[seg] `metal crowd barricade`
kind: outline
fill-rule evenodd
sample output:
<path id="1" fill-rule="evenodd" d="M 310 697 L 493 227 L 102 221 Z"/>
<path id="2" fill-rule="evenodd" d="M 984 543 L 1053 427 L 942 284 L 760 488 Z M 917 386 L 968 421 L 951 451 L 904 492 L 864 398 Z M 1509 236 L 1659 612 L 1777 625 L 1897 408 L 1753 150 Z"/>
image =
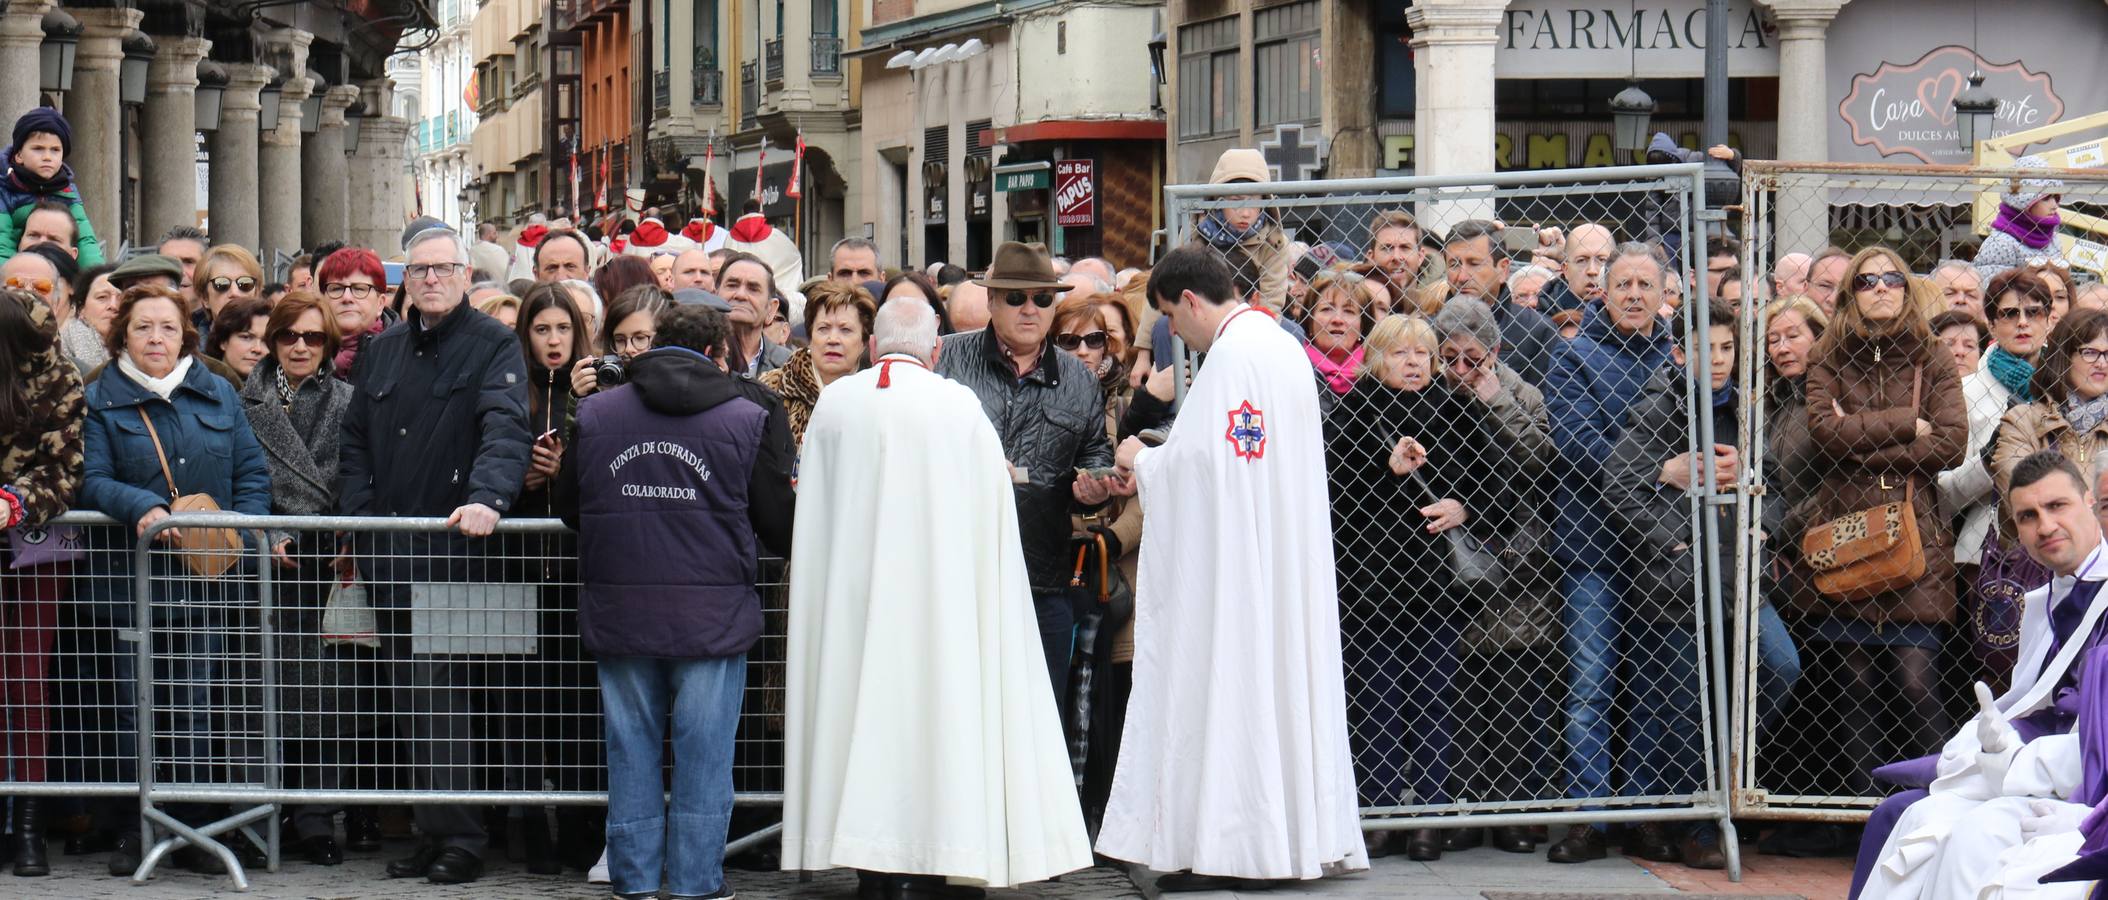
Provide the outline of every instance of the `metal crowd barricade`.
<path id="1" fill-rule="evenodd" d="M 9 620 L 0 625 L 10 768 L 0 792 L 135 798 L 148 852 L 133 879 L 143 882 L 169 851 L 193 844 L 219 856 L 241 889 L 248 879 L 228 842 L 251 840 L 277 865 L 279 808 L 328 816 L 345 804 L 462 804 L 512 806 L 538 817 L 550 806 L 604 805 L 606 787 L 597 680 L 576 633 L 577 567 L 570 532 L 555 520 L 506 520 L 491 538 L 469 543 L 448 537 L 443 520 L 178 514 L 159 521 L 140 535 L 99 515 L 74 513 L 54 522 L 54 536 L 78 549 L 31 568 L 0 570 Z M 749 687 L 734 750 L 735 803 L 749 808 L 781 805 L 784 588 L 780 560 L 764 560 L 762 594 L 767 633 L 749 655 Z M 210 555 L 163 540 L 173 531 L 233 528 L 245 539 L 238 561 L 223 571 L 204 565 Z M 778 828 L 766 810 L 755 810 L 728 853 L 772 839 Z M 334 561 L 342 545 L 359 570 L 350 582 Z"/>
<path id="2" fill-rule="evenodd" d="M 1732 775 L 1738 817 L 1813 822 L 1859 822 L 1895 787 L 1871 779 L 1869 766 L 1931 753 L 1975 712 L 1968 685 L 1977 678 L 2000 686 L 2009 673 L 2018 632 L 2019 592 L 2037 585 L 2026 566 L 2002 563 L 2020 553 L 1998 506 L 1995 441 L 1977 439 L 1995 430 L 2008 405 L 1980 390 L 1962 392 L 1972 427 L 1958 467 L 1940 473 L 1938 496 L 1916 495 L 1916 504 L 1937 503 L 1939 527 L 1926 537 L 1928 556 L 1944 556 L 1955 565 L 1948 622 L 1884 624 L 1871 628 L 1820 599 L 1797 556 L 1803 529 L 1828 512 L 1814 508 L 1811 488 L 1836 458 L 1783 445 L 1806 431 L 1801 378 L 1780 376 L 1772 348 L 1790 343 L 1802 313 L 1789 313 L 1786 294 L 1797 289 L 1827 314 L 1833 307 L 1828 273 L 1811 272 L 1808 287 L 1780 283 L 1778 262 L 1789 253 L 1816 255 L 1831 247 L 1853 254 L 1879 245 L 1896 251 L 1911 274 L 1908 301 L 1929 317 L 1954 306 L 1973 310 L 1985 354 L 1998 331 L 1984 323 L 1989 275 L 1961 275 L 1997 212 L 1997 197 L 2023 177 L 2060 179 L 2064 222 L 2057 252 L 2025 250 L 2019 262 L 2064 259 L 2039 266 L 2062 308 L 2079 301 L 2108 263 L 2101 216 L 2108 211 L 2108 170 L 2054 170 L 1752 161 L 1746 164 L 1739 219 L 1746 298 L 1740 319 L 1738 378 L 1754 404 L 1741 439 L 1749 487 L 1739 522 L 1733 595 L 1735 658 Z M 1790 636 L 1802 673 L 1788 694 L 1767 687 L 1764 644 Z M 1987 569 L 2012 574 L 1997 591 L 1978 589 Z M 2033 339 L 2047 338 L 2049 323 L 2032 321 Z"/>
<path id="3" fill-rule="evenodd" d="M 1585 444 L 1554 436 L 1561 387 L 1578 385 L 1556 337 L 1540 348 L 1500 347 L 1503 367 L 1529 371 L 1531 403 L 1513 418 L 1456 385 L 1490 348 L 1437 337 L 1430 384 L 1417 390 L 1404 418 L 1373 416 L 1319 384 L 1327 415 L 1349 716 L 1365 831 L 1611 822 L 1714 822 L 1732 872 L 1740 872 L 1727 789 L 1727 669 L 1720 588 L 1727 575 L 1702 562 L 1723 535 L 1718 512 L 1737 498 L 1713 484 L 1708 471 L 1700 484 L 1672 501 L 1687 559 L 1664 562 L 1636 534 L 1646 523 L 1612 520 L 1595 507 L 1586 524 L 1603 531 L 1608 551 L 1579 553 L 1571 566 L 1554 555 L 1562 477 L 1587 478 L 1605 464 L 1580 449 Z M 1393 312 L 1428 323 L 1452 293 L 1444 278 L 1440 237 L 1465 220 L 1499 220 L 1505 226 L 1490 242 L 1504 259 L 1533 256 L 1539 228 L 1607 227 L 1618 241 L 1664 241 L 1702 232 L 1725 218 L 1704 208 L 1700 165 L 1167 187 L 1170 245 L 1212 247 L 1234 270 L 1238 292 L 1279 312 L 1323 349 L 1381 328 Z M 1326 265 L 1363 263 L 1398 248 L 1377 248 L 1381 217 L 1402 211 L 1419 224 L 1406 252 L 1425 255 L 1416 277 L 1357 272 L 1305 280 L 1265 238 L 1239 242 L 1223 226 L 1227 209 L 1261 209 L 1264 225 L 1308 246 Z M 1461 500 L 1473 541 L 1502 555 L 1507 580 L 1491 591 L 1456 584 L 1443 540 L 1402 535 L 1427 521 L 1417 510 L 1437 498 Z M 1682 377 L 1664 374 L 1658 440 L 1662 457 L 1709 447 L 1715 439 L 1705 391 L 1683 389 Z M 1425 483 L 1394 477 L 1384 459 L 1402 436 L 1429 447 Z M 1651 563 L 1690 575 L 1640 604 L 1621 586 Z M 1704 373 L 1710 358 L 1702 314 L 1674 337 Z M 1671 270 L 1702 272 L 1701 239 L 1683 240 L 1663 263 Z M 1521 301 L 1550 313 L 1557 286 L 1537 279 L 1538 293 Z M 1705 310 L 1705 284 L 1682 284 L 1682 303 Z M 1606 448 L 1620 439 L 1622 421 L 1596 423 Z M 1418 390 L 1448 395 L 1450 402 L 1421 399 Z"/>

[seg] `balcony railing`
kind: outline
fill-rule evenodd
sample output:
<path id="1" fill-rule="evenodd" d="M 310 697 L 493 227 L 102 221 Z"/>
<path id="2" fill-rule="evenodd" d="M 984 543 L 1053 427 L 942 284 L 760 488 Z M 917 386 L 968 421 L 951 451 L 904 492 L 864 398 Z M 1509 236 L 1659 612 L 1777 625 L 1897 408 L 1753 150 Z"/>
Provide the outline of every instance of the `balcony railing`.
<path id="1" fill-rule="evenodd" d="M 694 89 L 692 105 L 701 106 L 722 106 L 722 72 L 714 68 L 697 67 L 692 73 Z"/>
<path id="2" fill-rule="evenodd" d="M 842 42 L 839 37 L 829 34 L 816 34 L 811 37 L 811 72 L 816 75 L 841 75 L 841 58 Z"/>
<path id="3" fill-rule="evenodd" d="M 760 99 L 760 94 L 757 71 L 759 64 L 753 61 L 741 62 L 741 112 L 743 127 L 750 127 L 755 120 Z"/>
<path id="4" fill-rule="evenodd" d="M 653 108 L 656 113 L 667 113 L 671 108 L 671 93 L 670 70 L 661 70 L 653 73 Z"/>
<path id="5" fill-rule="evenodd" d="M 783 79 L 784 67 L 784 53 L 783 40 L 779 38 L 765 42 L 765 56 L 768 81 L 779 82 Z"/>

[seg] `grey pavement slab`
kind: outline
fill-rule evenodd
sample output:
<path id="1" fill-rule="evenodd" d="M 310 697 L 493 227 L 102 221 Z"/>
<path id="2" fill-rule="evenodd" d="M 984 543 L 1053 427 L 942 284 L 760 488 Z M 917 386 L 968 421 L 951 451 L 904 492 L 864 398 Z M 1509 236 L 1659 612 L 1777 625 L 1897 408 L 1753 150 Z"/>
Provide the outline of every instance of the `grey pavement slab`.
<path id="1" fill-rule="evenodd" d="M 236 897 L 338 900 L 417 898 L 476 898 L 480 900 L 598 900 L 611 896 L 607 886 L 586 884 L 577 872 L 560 877 L 530 875 L 517 863 L 497 861 L 482 881 L 466 886 L 435 886 L 416 880 L 389 880 L 382 875 L 385 860 L 408 852 L 408 844 L 393 841 L 385 853 L 352 855 L 342 867 L 324 868 L 288 861 L 279 872 L 253 872 L 248 894 L 236 894 L 229 879 L 166 869 L 145 886 L 105 875 L 101 856 L 68 858 L 53 845 L 53 876 L 21 879 L 0 873 L 0 898 L 113 898 L 120 900 L 193 900 Z M 1487 848 L 1448 855 L 1434 863 L 1418 863 L 1394 857 L 1375 861 L 1371 871 L 1263 892 L 1207 892 L 1165 895 L 1180 900 L 1280 900 L 1284 898 L 1413 898 L 1417 900 L 1483 900 L 1489 893 L 1507 898 L 1678 895 L 1676 890 L 1641 867 L 1620 857 L 1574 866 L 1551 865 L 1538 856 L 1509 855 Z M 733 887 L 748 900 L 855 900 L 855 877 L 840 870 L 815 874 L 803 882 L 796 873 L 728 872 Z M 1123 871 L 1102 867 L 1009 891 L 991 891 L 991 900 L 1031 900 L 1035 898 L 1144 898 L 1144 894 Z"/>

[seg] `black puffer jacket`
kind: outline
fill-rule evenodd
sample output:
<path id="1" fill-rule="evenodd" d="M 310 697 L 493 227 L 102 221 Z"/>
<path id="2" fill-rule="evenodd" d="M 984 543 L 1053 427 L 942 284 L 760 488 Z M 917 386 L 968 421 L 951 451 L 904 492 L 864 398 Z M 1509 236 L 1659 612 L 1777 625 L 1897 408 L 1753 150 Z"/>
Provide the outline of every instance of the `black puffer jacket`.
<path id="1" fill-rule="evenodd" d="M 1692 505 L 1688 494 L 1658 481 L 1665 461 L 1689 450 L 1691 428 L 1685 404 L 1689 383 L 1682 368 L 1671 365 L 1658 369 L 1645 385 L 1604 468 L 1602 487 L 1633 584 L 1628 598 L 1633 610 L 1650 621 L 1679 624 L 1693 622 L 1692 589 L 1695 572 L 1691 550 Z M 1732 577 L 1733 506 L 1716 506 L 1719 558 L 1713 561 L 1724 582 Z M 1715 443 L 1738 444 L 1737 403 L 1731 400 L 1723 407 L 1706 406 L 1712 412 Z"/>
<path id="2" fill-rule="evenodd" d="M 1105 428 L 1105 405 L 1096 377 L 1073 357 L 1045 344 L 1039 364 L 1031 373 L 1020 379 L 989 328 L 945 338 L 937 372 L 973 389 L 998 434 L 1011 464 L 1024 468 L 1030 482 L 1014 485 L 1024 555 L 1033 588 L 1040 592 L 1066 590 L 1073 562 L 1068 553 L 1072 512 L 1078 510 L 1071 494 L 1077 468 L 1111 467 L 1114 453 Z"/>

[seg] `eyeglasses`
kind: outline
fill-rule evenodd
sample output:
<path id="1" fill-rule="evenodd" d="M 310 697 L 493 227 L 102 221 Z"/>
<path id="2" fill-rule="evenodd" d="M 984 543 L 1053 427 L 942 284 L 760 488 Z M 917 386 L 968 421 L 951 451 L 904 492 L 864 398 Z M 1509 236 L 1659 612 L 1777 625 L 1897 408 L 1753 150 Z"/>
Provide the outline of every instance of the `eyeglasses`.
<path id="1" fill-rule="evenodd" d="M 1316 276 L 1311 282 L 1311 287 L 1321 291 L 1337 283 L 1349 286 L 1358 286 L 1367 280 L 1367 276 L 1350 269 L 1329 269 Z"/>
<path id="2" fill-rule="evenodd" d="M 302 343 L 311 348 L 321 348 L 326 345 L 327 335 L 320 331 L 299 331 L 285 330 L 277 333 L 273 338 L 273 342 L 280 347 L 290 347 L 297 343 Z"/>
<path id="3" fill-rule="evenodd" d="M 357 299 L 365 299 L 371 296 L 377 289 L 376 285 L 361 283 L 335 283 L 324 286 L 323 291 L 324 295 L 332 299 L 344 297 L 347 293 Z"/>
<path id="4" fill-rule="evenodd" d="M 457 263 L 439 263 L 435 264 L 413 264 L 405 266 L 404 271 L 406 278 L 413 280 L 422 280 L 428 277 L 435 277 L 441 279 L 451 278 L 466 268 L 462 265 Z"/>
<path id="5" fill-rule="evenodd" d="M 1989 317 L 1993 322 L 2011 318 L 2021 318 L 2022 320 L 2047 318 L 2050 309 L 2040 305 L 2022 305 L 2020 306 L 2002 306 L 1992 310 Z"/>
<path id="6" fill-rule="evenodd" d="M 1877 285 L 1885 285 L 1891 288 L 1898 289 L 1904 288 L 1908 282 L 1908 276 L 1904 273 L 1896 271 L 1877 274 L 1864 273 L 1854 276 L 1852 286 L 1855 291 L 1866 291 L 1874 289 Z"/>
<path id="7" fill-rule="evenodd" d="M 2076 355 L 2079 360 L 2088 365 L 2101 365 L 2108 362 L 2108 349 L 2089 347 L 2082 347 L 2077 350 Z"/>
<path id="8" fill-rule="evenodd" d="M 30 291 L 43 296 L 49 296 L 54 286 L 52 279 L 40 278 L 26 278 L 19 276 L 10 276 L 5 280 L 6 287 Z"/>
<path id="9" fill-rule="evenodd" d="M 1443 364 L 1447 367 L 1463 371 L 1476 370 L 1485 366 L 1487 361 L 1486 357 L 1482 355 L 1470 355 L 1458 353 L 1445 353 L 1441 356 Z"/>
<path id="10" fill-rule="evenodd" d="M 612 342 L 617 352 L 642 353 L 651 349 L 656 335 L 652 333 L 638 333 L 630 335 L 616 335 Z"/>
<path id="11" fill-rule="evenodd" d="M 1081 346 L 1086 346 L 1094 350 L 1104 349 L 1108 340 L 1108 334 L 1103 329 L 1083 334 L 1065 333 L 1055 335 L 1052 339 L 1054 344 L 1061 350 L 1073 352 Z"/>
<path id="12" fill-rule="evenodd" d="M 1015 308 L 1024 306 L 1029 301 L 1035 306 L 1042 309 L 1051 307 L 1055 301 L 1055 294 L 1050 291 L 1028 293 L 1023 291 L 1010 291 L 1005 294 L 1004 301 L 1008 306 Z"/>
<path id="13" fill-rule="evenodd" d="M 227 292 L 232 287 L 237 287 L 244 292 L 252 290 L 258 285 L 258 279 L 247 276 L 232 278 L 222 276 L 211 279 L 207 282 L 213 291 L 221 293 Z"/>

